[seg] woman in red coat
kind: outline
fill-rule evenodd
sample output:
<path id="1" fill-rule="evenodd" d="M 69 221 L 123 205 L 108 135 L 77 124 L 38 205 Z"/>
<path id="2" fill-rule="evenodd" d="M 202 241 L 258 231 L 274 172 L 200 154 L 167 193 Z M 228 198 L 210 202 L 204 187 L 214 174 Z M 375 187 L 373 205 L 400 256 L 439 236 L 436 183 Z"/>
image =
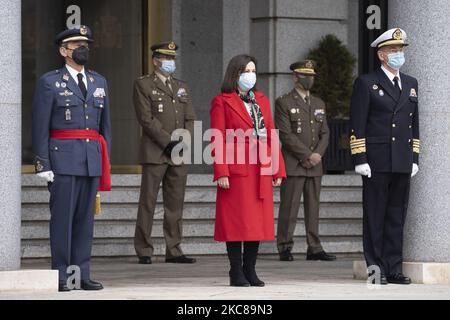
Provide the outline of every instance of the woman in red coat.
<path id="1" fill-rule="evenodd" d="M 212 153 L 214 160 L 214 180 L 218 184 L 216 204 L 215 241 L 225 241 L 231 268 L 229 273 L 231 286 L 264 286 L 264 282 L 259 279 L 255 270 L 256 261 L 260 240 L 274 240 L 274 227 L 273 186 L 279 186 L 286 176 L 283 159 L 280 151 L 278 137 L 275 131 L 269 100 L 262 92 L 256 90 L 256 59 L 247 55 L 238 55 L 231 59 L 227 68 L 222 87 L 222 93 L 213 99 L 210 113 L 212 133 Z M 242 255 L 242 241 L 244 250 Z"/>

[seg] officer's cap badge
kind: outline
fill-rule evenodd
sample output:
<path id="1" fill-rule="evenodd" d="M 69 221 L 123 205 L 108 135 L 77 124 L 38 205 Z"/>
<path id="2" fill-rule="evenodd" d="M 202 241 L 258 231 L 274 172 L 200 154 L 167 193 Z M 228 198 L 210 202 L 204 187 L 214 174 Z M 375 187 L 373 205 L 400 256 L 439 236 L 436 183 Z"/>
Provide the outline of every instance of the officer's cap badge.
<path id="1" fill-rule="evenodd" d="M 168 47 L 170 50 L 174 50 L 176 47 L 175 43 L 174 42 L 170 42 L 168 46 Z"/>
<path id="2" fill-rule="evenodd" d="M 84 25 L 80 27 L 80 34 L 84 36 L 85 35 L 89 32 L 88 31 L 86 27 L 86 25 L 85 27 Z"/>
<path id="3" fill-rule="evenodd" d="M 392 38 L 396 40 L 401 40 L 402 38 L 402 32 L 398 27 L 393 33 Z"/>

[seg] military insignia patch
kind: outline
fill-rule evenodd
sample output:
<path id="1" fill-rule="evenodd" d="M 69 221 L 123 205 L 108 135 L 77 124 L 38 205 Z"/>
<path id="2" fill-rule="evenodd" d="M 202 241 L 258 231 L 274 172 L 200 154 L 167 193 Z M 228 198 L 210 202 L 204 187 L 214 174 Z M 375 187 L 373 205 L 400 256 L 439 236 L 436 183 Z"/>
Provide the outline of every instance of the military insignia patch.
<path id="1" fill-rule="evenodd" d="M 64 74 L 63 76 L 63 80 L 66 81 L 70 80 L 69 79 L 69 75 L 68 74 Z"/>
<path id="2" fill-rule="evenodd" d="M 67 90 L 63 91 L 65 92 L 60 92 L 59 95 L 63 96 L 67 96 L 65 97 L 73 95 L 73 92 L 71 92 Z"/>
<path id="3" fill-rule="evenodd" d="M 105 88 L 96 88 L 95 93 L 94 91 L 93 96 L 98 98 L 102 98 L 106 96 L 104 89 Z"/>
<path id="4" fill-rule="evenodd" d="M 178 93 L 177 91 L 177 96 L 179 97 L 187 95 L 187 93 L 185 89 L 186 88 L 179 88 Z"/>
<path id="5" fill-rule="evenodd" d="M 413 88 L 411 88 L 410 95 L 410 97 L 417 97 L 417 93 L 415 89 Z"/>
<path id="6" fill-rule="evenodd" d="M 325 110 L 323 109 L 317 109 L 314 111 L 314 115 L 316 115 L 314 116 L 321 115 L 325 114 Z"/>

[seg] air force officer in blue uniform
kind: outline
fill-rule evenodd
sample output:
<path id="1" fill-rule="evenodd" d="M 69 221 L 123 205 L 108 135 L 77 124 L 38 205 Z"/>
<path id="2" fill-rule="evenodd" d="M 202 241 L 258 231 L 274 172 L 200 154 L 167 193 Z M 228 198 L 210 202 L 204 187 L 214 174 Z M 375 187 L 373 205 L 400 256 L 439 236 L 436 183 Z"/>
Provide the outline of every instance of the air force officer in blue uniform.
<path id="1" fill-rule="evenodd" d="M 402 284 L 410 284 L 410 279 L 402 274 L 402 261 L 403 229 L 407 208 L 411 177 L 418 173 L 418 161 L 420 149 L 418 101 L 418 83 L 416 79 L 398 71 L 405 61 L 406 33 L 402 29 L 397 28 L 386 31 L 370 45 L 375 48 L 382 67 L 372 73 L 360 76 L 355 81 L 351 103 L 350 122 L 351 127 L 350 142 L 355 171 L 363 176 L 363 242 L 365 258 L 368 266 L 379 266 L 381 284 L 393 283 Z"/>
<path id="2" fill-rule="evenodd" d="M 109 173 L 109 155 L 111 136 L 109 98 L 106 79 L 95 72 L 83 68 L 88 61 L 89 51 L 88 43 L 92 42 L 92 33 L 88 27 L 81 26 L 59 33 L 55 40 L 66 63 L 63 68 L 46 73 L 38 81 L 33 103 L 32 128 L 33 151 L 35 155 L 35 168 L 38 176 L 46 180 L 49 188 L 51 217 L 50 224 L 50 235 L 52 262 L 52 269 L 59 270 L 59 291 L 69 291 L 71 286 L 66 284 L 68 276 L 67 271 L 68 266 L 79 266 L 81 275 L 81 290 L 99 290 L 103 288 L 101 284 L 90 279 L 90 265 L 94 217 L 94 209 L 97 190 L 110 190 Z"/>

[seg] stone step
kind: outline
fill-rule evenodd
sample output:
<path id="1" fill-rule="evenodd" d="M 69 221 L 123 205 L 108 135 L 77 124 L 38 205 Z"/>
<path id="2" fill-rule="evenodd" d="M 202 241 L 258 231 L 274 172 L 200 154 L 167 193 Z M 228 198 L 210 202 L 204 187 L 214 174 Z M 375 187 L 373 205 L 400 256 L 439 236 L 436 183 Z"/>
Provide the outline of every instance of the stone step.
<path id="1" fill-rule="evenodd" d="M 95 225 L 94 238 L 98 239 L 109 238 L 107 239 L 124 238 L 134 238 L 135 224 L 133 221 L 97 221 Z M 360 220 L 335 221 L 323 219 L 320 223 L 319 234 L 323 236 L 362 236 L 362 224 Z M 201 220 L 188 220 L 183 223 L 183 236 L 187 238 L 206 237 L 213 237 L 214 233 L 214 221 L 210 220 L 203 221 Z M 47 222 L 24 222 L 22 225 L 22 239 L 49 239 L 49 226 Z M 163 225 L 162 221 L 155 221 L 152 235 L 156 238 L 163 238 Z M 303 219 L 299 219 L 294 234 L 296 236 L 305 236 L 305 229 Z M 277 223 L 275 223 L 275 231 L 277 227 Z"/>
<path id="2" fill-rule="evenodd" d="M 362 218 L 362 208 L 361 203 L 340 203 L 324 202 L 320 204 L 320 217 L 327 219 L 358 219 Z M 137 214 L 137 204 L 114 204 L 108 203 L 102 205 L 102 211 L 101 215 L 96 217 L 96 220 L 112 220 L 135 221 Z M 184 205 L 183 218 L 185 220 L 210 219 L 214 219 L 215 215 L 215 203 L 188 203 Z M 48 204 L 40 203 L 42 204 L 24 204 L 22 207 L 22 222 L 35 221 L 47 221 L 51 218 Z M 163 219 L 164 211 L 162 203 L 156 205 L 154 220 L 159 220 Z M 274 209 L 275 217 L 278 217 L 279 204 L 275 204 Z M 302 204 L 299 211 L 299 218 L 304 217 Z"/>
<path id="3" fill-rule="evenodd" d="M 132 239 L 94 239 L 92 253 L 93 257 L 130 256 L 135 256 L 135 252 Z M 226 254 L 224 243 L 215 242 L 212 238 L 185 238 L 182 245 L 184 253 L 188 255 L 209 255 Z M 361 237 L 322 237 L 322 244 L 325 250 L 331 253 L 344 254 L 362 253 L 362 242 Z M 46 258 L 50 257 L 50 246 L 48 240 L 24 240 L 22 243 L 22 254 L 23 258 Z M 273 240 L 261 244 L 260 254 L 273 254 L 277 253 L 276 244 Z M 293 253 L 306 253 L 306 241 L 304 237 L 296 237 Z M 156 256 L 160 256 L 165 254 L 165 244 L 163 239 L 155 239 L 154 246 Z"/>
<path id="4" fill-rule="evenodd" d="M 323 176 L 322 183 L 324 187 L 340 186 L 353 187 L 362 187 L 362 181 L 360 176 L 355 174 L 346 174 L 344 175 L 327 175 Z M 141 179 L 141 175 L 135 174 L 112 174 L 111 179 L 113 188 L 118 187 L 135 187 L 140 186 Z M 206 174 L 189 174 L 187 178 L 187 186 L 216 186 L 212 181 L 212 175 Z M 44 181 L 33 174 L 22 174 L 22 187 L 32 187 L 36 186 L 45 187 L 48 185 Z"/>
<path id="5" fill-rule="evenodd" d="M 350 187 L 323 187 L 320 198 L 321 202 L 362 202 L 362 193 L 360 188 Z M 103 192 L 101 195 L 101 199 L 102 203 L 138 203 L 140 190 L 137 188 L 125 187 L 127 188 L 114 189 L 109 192 Z M 214 187 L 187 187 L 185 195 L 185 203 L 214 203 L 216 200 L 216 191 Z M 29 187 L 31 188 L 25 188 L 22 192 L 22 204 L 37 203 L 48 203 L 49 199 L 49 192 L 43 188 Z M 279 191 L 278 189 L 274 191 L 274 202 L 279 202 Z M 158 195 L 157 202 L 162 203 L 162 192 L 160 191 Z"/>
<path id="6" fill-rule="evenodd" d="M 361 195 L 361 178 L 356 175 L 329 175 L 323 177 L 323 187 L 321 197 L 321 215 L 320 228 L 321 238 L 327 250 L 338 253 L 349 254 L 362 252 L 361 243 L 362 216 Z M 102 194 L 102 214 L 96 220 L 93 248 L 93 256 L 134 256 L 133 240 L 140 188 L 140 175 L 133 174 L 125 175 L 112 175 L 113 190 Z M 216 188 L 211 175 L 188 175 L 184 209 L 183 246 L 186 254 L 225 254 L 224 245 L 213 241 L 216 193 Z M 49 194 L 46 183 L 31 174 L 23 174 L 22 179 L 22 249 L 24 258 L 41 258 L 50 256 L 48 222 L 50 215 L 48 206 Z M 162 194 L 160 190 L 155 213 L 154 237 L 156 255 L 163 255 L 165 248 L 162 228 L 164 212 L 162 201 Z M 294 252 L 302 253 L 306 252 L 305 235 L 302 203 L 299 213 L 295 236 L 298 243 Z M 262 244 L 262 253 L 276 253 L 276 247 L 274 241 Z M 279 188 L 274 189 L 275 224 L 278 216 L 279 200 Z"/>

